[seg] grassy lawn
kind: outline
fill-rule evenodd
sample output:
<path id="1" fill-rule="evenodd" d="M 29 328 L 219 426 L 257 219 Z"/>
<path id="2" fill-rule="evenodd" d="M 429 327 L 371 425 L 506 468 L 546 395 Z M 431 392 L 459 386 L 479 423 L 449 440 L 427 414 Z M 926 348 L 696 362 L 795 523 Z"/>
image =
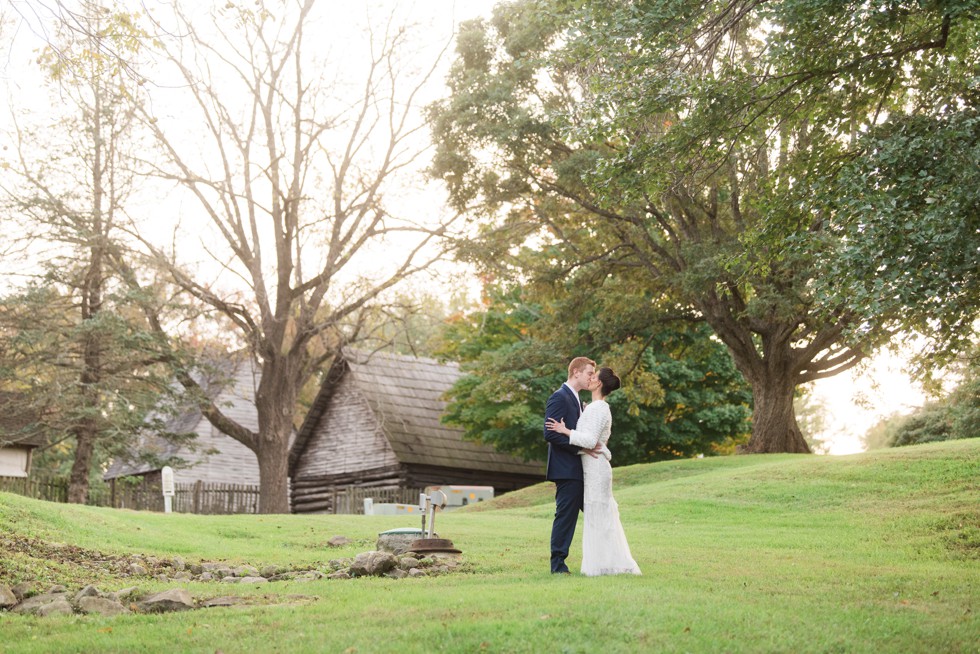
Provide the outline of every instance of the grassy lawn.
<path id="1" fill-rule="evenodd" d="M 980 439 L 835 457 L 782 455 L 717 458 L 634 466 L 614 470 L 616 494 L 633 553 L 644 573 L 643 577 L 553 577 L 548 574 L 548 543 L 553 506 L 552 486 L 545 484 L 439 517 L 436 527 L 465 553 L 466 572 L 432 578 L 327 580 L 246 586 L 196 582 L 181 584 L 197 599 L 233 594 L 247 595 L 249 604 L 163 615 L 31 617 L 0 613 L 0 652 L 532 652 L 980 652 Z M 373 516 L 220 516 L 167 515 L 52 504 L 0 493 L 0 536 L 34 542 L 36 551 L 0 551 L 0 583 L 33 579 L 63 583 L 73 590 L 90 581 L 107 591 L 135 585 L 150 591 L 177 584 L 117 577 L 95 565 L 59 559 L 56 542 L 110 554 L 134 553 L 266 565 L 315 566 L 373 548 L 378 531 L 417 524 L 414 518 Z M 340 550 L 325 547 L 326 540 L 344 534 L 356 542 Z M 569 566 L 577 570 L 581 549 L 577 536 Z"/>

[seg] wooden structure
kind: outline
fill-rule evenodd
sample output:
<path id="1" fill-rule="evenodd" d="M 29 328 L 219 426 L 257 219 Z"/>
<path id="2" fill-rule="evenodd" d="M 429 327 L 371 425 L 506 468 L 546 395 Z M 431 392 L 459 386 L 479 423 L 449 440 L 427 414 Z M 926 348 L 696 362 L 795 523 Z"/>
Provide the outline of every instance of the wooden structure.
<path id="1" fill-rule="evenodd" d="M 183 464 L 170 463 L 174 469 L 174 482 L 183 485 L 198 483 L 230 485 L 259 485 L 259 466 L 254 452 L 212 425 L 196 407 L 190 407 L 169 421 L 163 432 L 175 434 L 197 434 L 194 439 L 185 444 L 170 441 L 159 435 L 152 435 L 142 440 L 136 448 L 127 455 L 114 460 L 103 477 L 111 483 L 122 477 L 144 477 L 146 482 L 159 487 L 161 467 L 170 461 L 181 460 Z M 249 429 L 258 430 L 258 421 L 254 398 L 261 375 L 257 365 L 248 355 L 240 355 L 219 366 L 219 370 L 208 379 L 199 380 L 208 396 L 212 398 L 225 414 Z M 152 463 L 146 461 L 144 454 L 152 455 Z"/>
<path id="2" fill-rule="evenodd" d="M 444 394 L 460 376 L 458 366 L 429 359 L 378 353 L 371 355 L 347 350 L 343 359 L 328 374 L 294 442 L 290 456 L 291 498 L 294 513 L 337 512 L 336 495 L 352 487 L 383 489 L 404 488 L 419 489 L 432 485 L 455 484 L 493 486 L 497 493 L 514 490 L 545 480 L 542 462 L 527 462 L 484 445 L 463 440 L 462 431 L 439 422 L 445 408 Z"/>
<path id="3" fill-rule="evenodd" d="M 30 410 L 25 408 L 20 396 L 9 392 L 0 392 L 0 477 L 17 478 L 25 479 L 29 477 L 34 449 L 45 444 L 45 439 L 36 428 L 37 418 Z"/>

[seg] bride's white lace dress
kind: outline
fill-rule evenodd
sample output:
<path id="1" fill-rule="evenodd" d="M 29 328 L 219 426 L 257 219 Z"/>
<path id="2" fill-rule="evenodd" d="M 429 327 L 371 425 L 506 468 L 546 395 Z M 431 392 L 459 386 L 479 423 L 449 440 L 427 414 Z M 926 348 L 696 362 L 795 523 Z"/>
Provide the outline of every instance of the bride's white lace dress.
<path id="1" fill-rule="evenodd" d="M 596 458 L 583 453 L 582 458 L 584 477 L 584 518 L 582 574 L 588 576 L 624 574 L 641 574 L 640 569 L 632 557 L 621 522 L 617 503 L 612 494 L 612 473 L 608 458 L 604 456 Z M 602 399 L 588 405 L 578 420 L 577 427 L 568 437 L 573 445 L 591 449 L 601 442 L 604 447 L 610 437 L 612 420 L 608 404 Z"/>

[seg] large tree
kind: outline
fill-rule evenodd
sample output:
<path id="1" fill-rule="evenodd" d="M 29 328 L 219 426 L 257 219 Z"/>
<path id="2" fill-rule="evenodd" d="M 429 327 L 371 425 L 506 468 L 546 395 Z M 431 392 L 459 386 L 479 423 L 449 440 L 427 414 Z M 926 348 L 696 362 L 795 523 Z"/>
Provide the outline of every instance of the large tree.
<path id="1" fill-rule="evenodd" d="M 213 403 L 201 407 L 211 423 L 255 452 L 260 468 L 260 512 L 288 512 L 288 450 L 300 391 L 349 344 L 356 343 L 375 322 L 394 287 L 443 256 L 434 243 L 447 226 L 446 213 L 405 202 L 397 191 L 427 145 L 416 100 L 430 79 L 439 53 L 421 70 L 402 56 L 416 46 L 412 33 L 391 20 L 378 31 L 367 31 L 355 52 L 336 48 L 327 59 L 323 30 L 338 20 L 331 7 L 304 0 L 241 6 L 231 3 L 209 11 L 180 2 L 162 28 L 167 53 L 160 70 L 173 70 L 178 81 L 153 90 L 143 118 L 155 134 L 161 156 L 145 160 L 146 172 L 177 184 L 192 199 L 180 210 L 198 233 L 165 246 L 149 231 L 141 235 L 145 251 L 177 284 L 223 318 L 259 362 L 262 377 L 255 394 L 259 429 L 249 429 Z M 178 378 L 191 389 L 196 385 L 189 369 L 178 369 Z"/>
<path id="2" fill-rule="evenodd" d="M 135 179 L 127 165 L 138 140 L 132 91 L 137 84 L 117 58 L 101 57 L 99 47 L 110 47 L 135 58 L 141 37 L 132 15 L 100 2 L 83 2 L 73 15 L 75 30 L 59 22 L 37 58 L 38 72 L 33 81 L 44 80 L 43 91 L 56 109 L 30 116 L 23 107 L 11 107 L 11 132 L 2 165 L 6 174 L 0 182 L 7 245 L 17 244 L 5 262 L 31 284 L 6 298 L 0 308 L 0 337 L 7 340 L 4 374 L 0 383 L 32 406 L 52 440 L 68 437 L 73 445 L 68 501 L 85 503 L 90 477 L 97 463 L 96 451 L 111 452 L 134 440 L 148 410 L 167 394 L 166 373 L 160 368 L 161 357 L 112 262 L 128 218 L 126 212 Z"/>
<path id="3" fill-rule="evenodd" d="M 753 431 L 746 452 L 809 452 L 796 421 L 792 404 L 796 386 L 834 375 L 853 366 L 892 336 L 906 313 L 923 307 L 914 296 L 878 314 L 870 303 L 855 303 L 846 289 L 820 283 L 842 240 L 832 226 L 847 218 L 825 196 L 848 163 L 869 156 L 868 132 L 910 116 L 968 111 L 971 74 L 979 52 L 975 17 L 956 3 L 779 2 L 609 3 L 528 0 L 498 5 L 492 21 L 467 23 L 459 36 L 458 55 L 449 79 L 451 98 L 432 107 L 438 150 L 433 172 L 448 183 L 457 207 L 483 217 L 480 245 L 469 254 L 491 264 L 512 261 L 527 275 L 514 243 L 547 249 L 555 264 L 568 270 L 598 259 L 619 265 L 626 274 L 645 281 L 654 298 L 666 294 L 713 329 L 754 391 Z M 972 219 L 969 206 L 946 204 L 945 218 Z M 976 315 L 976 304 L 963 307 L 967 315 Z"/>

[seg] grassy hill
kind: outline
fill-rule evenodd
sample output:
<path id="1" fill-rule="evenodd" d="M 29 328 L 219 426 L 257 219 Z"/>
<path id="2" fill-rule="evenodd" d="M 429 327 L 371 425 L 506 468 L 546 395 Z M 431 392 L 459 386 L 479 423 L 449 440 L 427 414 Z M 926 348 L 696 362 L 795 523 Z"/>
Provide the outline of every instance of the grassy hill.
<path id="1" fill-rule="evenodd" d="M 155 616 L 33 618 L 0 613 L 0 652 L 496 652 L 980 652 L 980 438 L 839 457 L 753 456 L 688 460 L 615 469 L 615 488 L 626 530 L 643 577 L 554 577 L 548 574 L 548 542 L 553 506 L 552 486 L 544 484 L 437 518 L 438 531 L 465 553 L 467 572 L 434 578 L 327 580 L 246 586 L 196 582 L 183 584 L 197 599 L 238 593 L 249 597 L 249 605 Z M 372 548 L 378 531 L 417 524 L 414 518 L 371 516 L 220 516 L 166 515 L 52 504 L 0 493 L 0 584 L 32 579 L 76 587 L 93 582 L 106 591 L 133 585 L 133 579 L 114 577 L 101 560 L 132 553 L 257 564 L 317 565 Z M 324 546 L 329 537 L 343 534 L 356 542 L 339 550 Z M 173 586 L 144 578 L 138 584 L 149 591 Z M 569 564 L 576 570 L 581 549 L 577 536 Z"/>

